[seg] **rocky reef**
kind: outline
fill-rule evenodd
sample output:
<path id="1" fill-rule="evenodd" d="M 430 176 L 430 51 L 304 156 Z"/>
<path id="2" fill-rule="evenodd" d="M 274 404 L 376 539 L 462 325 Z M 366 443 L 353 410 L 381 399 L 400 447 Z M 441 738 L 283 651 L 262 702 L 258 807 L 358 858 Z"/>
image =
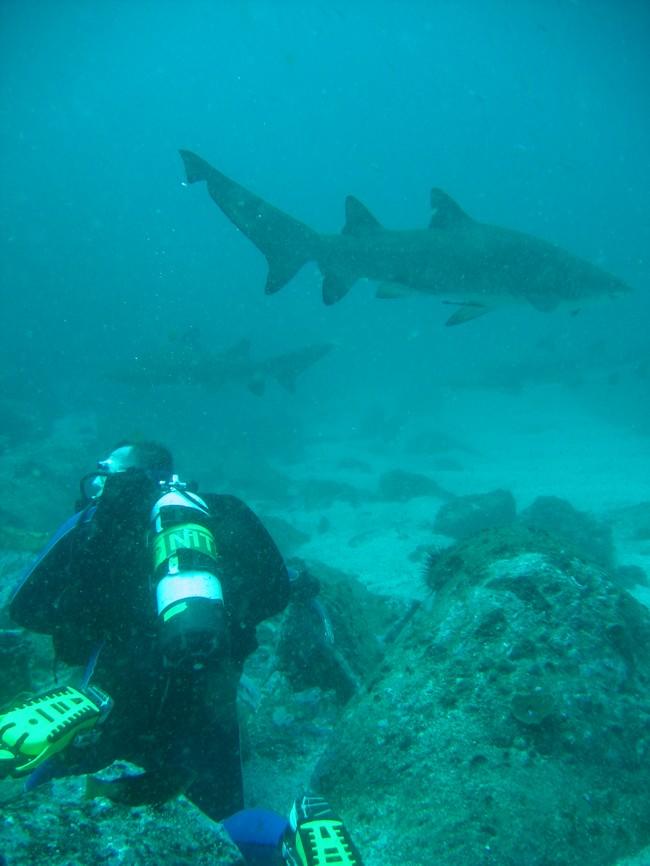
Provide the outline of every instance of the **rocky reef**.
<path id="1" fill-rule="evenodd" d="M 540 496 L 535 499 L 533 503 L 519 514 L 519 520 L 531 528 L 543 530 L 572 544 L 583 553 L 588 553 L 590 558 L 605 567 L 612 567 L 614 559 L 614 547 L 611 527 L 587 513 L 577 509 L 564 499 L 553 496 Z"/>
<path id="2" fill-rule="evenodd" d="M 104 798 L 87 799 L 85 777 L 69 777 L 51 782 L 34 791 L 3 803 L 0 819 L 0 861 L 11 866 L 33 866 L 38 863 L 53 866 L 86 866 L 93 863 L 108 866 L 144 866 L 149 863 L 158 866 L 244 866 L 240 854 L 220 825 L 211 821 L 186 799 L 182 797 L 158 807 L 144 806 L 130 807 L 114 803 Z"/>
<path id="3" fill-rule="evenodd" d="M 487 493 L 459 496 L 444 504 L 438 511 L 434 524 L 434 531 L 458 540 L 467 538 L 480 531 L 510 525 L 516 518 L 516 506 L 513 494 L 506 490 L 495 490 Z"/>
<path id="4" fill-rule="evenodd" d="M 552 864 L 606 866 L 650 843 L 650 808 L 647 797 L 650 775 L 650 612 L 612 581 L 606 570 L 574 553 L 547 534 L 516 524 L 509 527 L 483 532 L 430 559 L 426 575 L 432 591 L 431 600 L 413 615 L 363 691 L 350 702 L 316 771 L 314 784 L 346 814 L 368 866 L 395 864 L 452 866 L 548 866 Z"/>
<path id="5" fill-rule="evenodd" d="M 561 500 L 546 497 L 518 517 L 511 493 L 499 491 L 484 497 L 456 497 L 443 504 L 438 528 L 459 543 L 429 553 L 423 574 L 431 594 L 423 605 L 371 593 L 353 576 L 316 562 L 307 563 L 320 591 L 294 593 L 287 611 L 258 628 L 259 649 L 247 664 L 242 700 L 242 742 L 248 804 L 287 810 L 294 795 L 307 785 L 328 797 L 349 824 L 367 866 L 552 866 L 610 866 L 650 845 L 650 612 L 622 589 L 608 531 Z M 218 828 L 182 797 L 158 808 L 141 806 L 131 809 L 101 800 L 85 800 L 83 779 L 70 777 L 23 796 L 18 782 L 0 782 L 2 844 L 0 852 L 11 866 L 27 863 L 233 864 L 241 862 Z M 17 629 L 0 613 L 0 666 L 4 672 L 0 698 L 9 701 L 25 687 L 36 691 L 49 683 L 52 673 L 49 640 Z M 27 541 L 0 561 L 0 612 L 26 560 L 31 538 L 18 528 Z M 306 540 L 287 523 L 268 520 L 286 554 L 300 548 Z M 356 502 L 347 487 L 309 486 L 313 500 Z M 401 500 L 421 493 L 420 479 L 392 473 Z"/>

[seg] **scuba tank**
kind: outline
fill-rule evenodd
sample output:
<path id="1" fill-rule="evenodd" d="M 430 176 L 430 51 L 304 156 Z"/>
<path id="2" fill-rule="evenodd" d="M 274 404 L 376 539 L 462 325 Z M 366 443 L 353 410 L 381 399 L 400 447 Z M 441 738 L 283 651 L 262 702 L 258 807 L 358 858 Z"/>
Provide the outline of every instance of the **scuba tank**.
<path id="1" fill-rule="evenodd" d="M 208 662 L 223 655 L 226 647 L 227 635 L 222 589 L 219 577 L 219 557 L 211 527 L 211 519 L 206 503 L 197 495 L 186 490 L 187 485 L 179 481 L 176 475 L 170 481 L 162 485 L 162 492 L 152 509 L 148 540 L 152 559 L 151 580 L 155 593 L 160 644 L 166 663 L 173 667 L 188 666 L 197 669 L 205 667 Z"/>

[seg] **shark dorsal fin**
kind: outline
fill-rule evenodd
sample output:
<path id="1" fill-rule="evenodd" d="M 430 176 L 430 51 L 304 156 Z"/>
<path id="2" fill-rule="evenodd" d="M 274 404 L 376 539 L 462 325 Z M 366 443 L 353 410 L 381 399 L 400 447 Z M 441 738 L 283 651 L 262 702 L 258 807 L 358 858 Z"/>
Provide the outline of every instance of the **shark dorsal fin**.
<path id="1" fill-rule="evenodd" d="M 345 203 L 346 222 L 341 234 L 355 235 L 382 230 L 382 226 L 363 203 L 353 196 L 347 196 Z"/>
<path id="2" fill-rule="evenodd" d="M 452 198 L 442 190 L 438 188 L 433 188 L 430 195 L 430 199 L 432 210 L 432 215 L 428 228 L 443 229 L 455 228 L 473 221 Z"/>

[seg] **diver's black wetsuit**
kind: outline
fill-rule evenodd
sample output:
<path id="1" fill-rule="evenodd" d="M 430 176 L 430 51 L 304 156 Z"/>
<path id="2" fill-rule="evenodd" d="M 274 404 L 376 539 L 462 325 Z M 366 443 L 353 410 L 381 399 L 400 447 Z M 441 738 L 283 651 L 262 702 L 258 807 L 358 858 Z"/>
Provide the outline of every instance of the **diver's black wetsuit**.
<path id="1" fill-rule="evenodd" d="M 283 609 L 289 599 L 288 573 L 276 545 L 257 517 L 242 501 L 233 496 L 201 494 L 209 509 L 217 550 L 229 636 L 229 651 L 216 663 L 199 670 L 174 671 L 164 664 L 157 637 L 155 600 L 150 586 L 151 554 L 145 543 L 150 512 L 157 495 L 143 480 L 140 489 L 119 490 L 118 475 L 111 491 L 107 485 L 92 520 L 74 530 L 64 545 L 42 561 L 24 589 L 15 596 L 10 610 L 15 620 L 25 627 L 52 634 L 57 657 L 69 665 L 85 665 L 95 649 L 102 644 L 92 680 L 114 698 L 114 708 L 103 726 L 98 741 L 88 748 L 69 747 L 62 757 L 71 772 L 93 772 L 121 757 L 149 770 L 176 764 L 189 768 L 195 776 L 187 795 L 206 813 L 217 820 L 243 807 L 236 697 L 243 661 L 256 648 L 255 625 Z"/>

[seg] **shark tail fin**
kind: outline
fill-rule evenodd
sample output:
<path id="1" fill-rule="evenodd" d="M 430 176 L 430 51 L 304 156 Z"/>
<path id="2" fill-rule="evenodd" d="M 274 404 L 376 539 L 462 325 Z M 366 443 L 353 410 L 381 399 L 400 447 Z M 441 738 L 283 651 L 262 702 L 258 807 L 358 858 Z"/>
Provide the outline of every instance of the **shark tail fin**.
<path id="1" fill-rule="evenodd" d="M 309 261 L 317 257 L 320 244 L 320 235 L 303 223 L 271 205 L 261 198 L 224 175 L 196 154 L 182 149 L 180 153 L 183 160 L 188 184 L 206 180 L 210 197 L 231 221 L 250 239 L 265 257 L 269 267 L 265 290 L 269 294 L 279 290 Z"/>
<path id="2" fill-rule="evenodd" d="M 183 160 L 186 174 L 187 183 L 192 184 L 196 182 L 207 180 L 212 169 L 208 163 L 197 155 L 190 151 L 184 150 L 180 150 L 179 152 Z"/>
<path id="3" fill-rule="evenodd" d="M 281 249 L 264 250 L 258 245 L 259 249 L 264 253 L 268 264 L 268 270 L 265 288 L 265 294 L 273 294 L 285 286 L 313 256 L 308 243 L 300 243 L 306 239 L 297 236 L 294 243 L 290 243 Z"/>

